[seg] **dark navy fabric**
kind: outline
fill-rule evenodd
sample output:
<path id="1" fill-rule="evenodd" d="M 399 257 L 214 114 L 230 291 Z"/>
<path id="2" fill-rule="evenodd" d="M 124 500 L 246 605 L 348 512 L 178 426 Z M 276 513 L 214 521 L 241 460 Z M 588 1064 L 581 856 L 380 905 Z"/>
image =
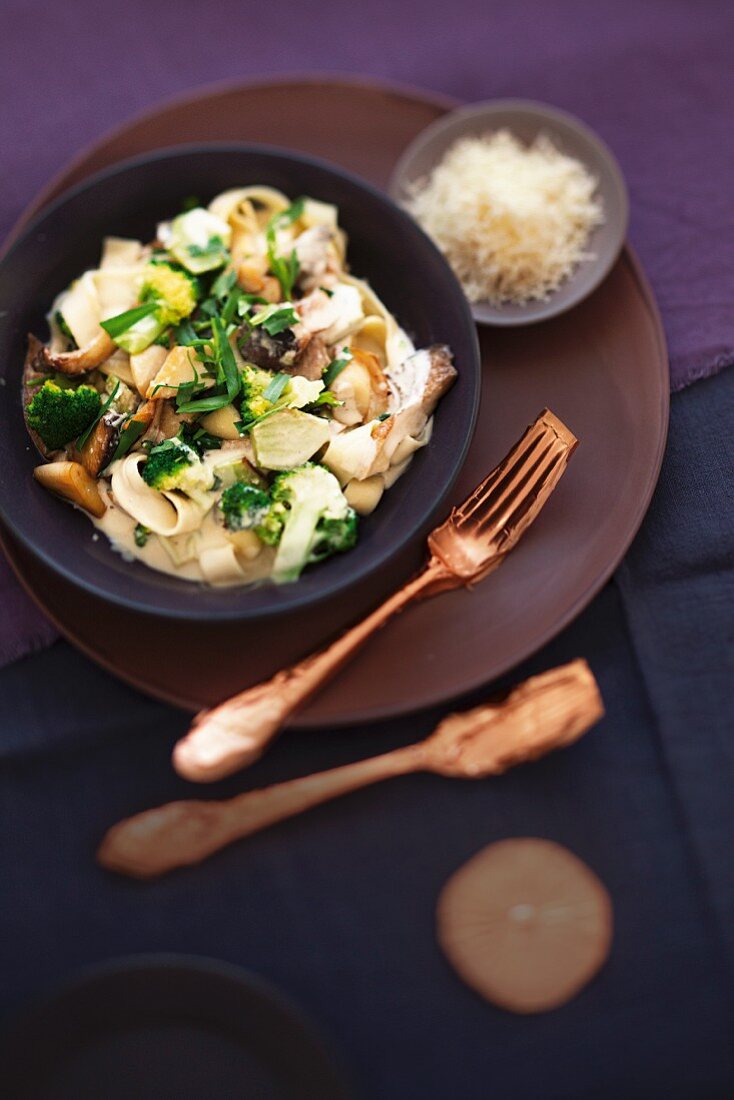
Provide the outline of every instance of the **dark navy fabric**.
<path id="1" fill-rule="evenodd" d="M 710 850 L 704 866 L 693 832 L 702 805 L 681 799 L 688 772 L 671 768 L 668 749 L 632 649 L 618 592 L 611 584 L 564 634 L 516 673 L 519 677 L 584 654 L 597 674 L 609 713 L 602 723 L 573 748 L 495 780 L 470 782 L 418 775 L 368 789 L 238 844 L 204 865 L 147 885 L 119 879 L 95 869 L 92 852 L 107 826 L 122 816 L 175 797 L 220 796 L 351 760 L 414 740 L 432 729 L 437 713 L 367 729 L 286 735 L 263 761 L 241 777 L 196 793 L 170 771 L 169 752 L 186 719 L 118 684 L 62 643 L 0 672 L 0 696 L 16 747 L 0 763 L 0 862 L 2 885 L 0 1008 L 9 1018 L 33 996 L 87 964 L 134 952 L 185 951 L 236 961 L 272 981 L 302 1005 L 327 1030 L 365 1096 L 399 1100 L 484 1100 L 485 1096 L 558 1100 L 729 1097 L 734 1091 L 734 1004 L 725 955 L 733 932 L 712 903 L 712 889 L 731 872 L 730 836 Z M 538 1018 L 516 1018 L 486 1005 L 458 981 L 435 946 L 435 899 L 449 874 L 493 839 L 520 835 L 543 836 L 565 844 L 595 869 L 612 893 L 616 933 L 610 963 L 576 1002 Z M 711 753 L 705 723 L 695 733 L 695 742 Z M 693 391 L 675 400 L 674 424 L 693 395 Z M 709 788 L 727 781 L 713 764 Z"/>
<path id="2" fill-rule="evenodd" d="M 618 575 L 573 625 L 505 682 L 584 655 L 599 678 L 607 709 L 606 719 L 576 746 L 500 779 L 471 783 L 418 775 L 366 790 L 237 845 L 202 866 L 144 886 L 96 870 L 93 850 L 107 827 L 122 816 L 175 797 L 220 796 L 356 759 L 423 737 L 447 708 L 371 728 L 287 734 L 252 771 L 202 792 L 191 790 L 170 769 L 170 748 L 187 725 L 185 716 L 127 689 L 61 642 L 0 670 L 0 1015 L 8 1022 L 35 996 L 93 962 L 137 952 L 184 951 L 240 962 L 290 994 L 329 1032 L 364 1097 L 392 1100 L 605 1100 L 729 1098 L 734 1094 L 734 859 L 734 663 L 734 371 L 726 370 L 673 396 L 669 447 L 652 508 Z M 632 234 L 660 300 L 670 345 L 674 389 L 732 361 L 734 282 L 730 228 L 734 173 L 731 139 L 733 6 L 727 2 L 670 0 L 495 4 L 378 3 L 368 9 L 333 3 L 256 5 L 233 1 L 55 5 L 5 0 L 0 48 L 0 220 L 6 229 L 33 192 L 78 148 L 141 107 L 199 82 L 318 67 L 376 74 L 427 85 L 468 100 L 508 94 L 542 98 L 577 112 L 598 128 L 619 155 L 632 188 Z M 596 981 L 565 1009 L 535 1018 L 514 1017 L 488 1006 L 460 983 L 436 949 L 435 898 L 449 875 L 485 843 L 518 834 L 549 837 L 576 851 L 608 885 L 614 903 L 615 935 L 611 959 Z M 51 640 L 51 632 L 7 577 L 0 577 L 0 663 Z"/>

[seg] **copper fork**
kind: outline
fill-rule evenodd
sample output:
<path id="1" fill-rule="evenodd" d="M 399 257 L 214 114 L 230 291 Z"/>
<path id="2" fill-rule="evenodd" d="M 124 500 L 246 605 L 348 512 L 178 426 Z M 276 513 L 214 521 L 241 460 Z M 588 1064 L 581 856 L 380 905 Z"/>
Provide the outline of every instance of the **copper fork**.
<path id="1" fill-rule="evenodd" d="M 578 442 L 569 429 L 546 408 L 502 461 L 427 539 L 429 555 L 425 568 L 373 612 L 324 649 L 196 717 L 188 734 L 174 747 L 173 767 L 185 778 L 199 782 L 214 781 L 254 762 L 286 721 L 355 655 L 368 638 L 410 603 L 480 581 L 498 567 L 542 509 L 560 479 Z"/>

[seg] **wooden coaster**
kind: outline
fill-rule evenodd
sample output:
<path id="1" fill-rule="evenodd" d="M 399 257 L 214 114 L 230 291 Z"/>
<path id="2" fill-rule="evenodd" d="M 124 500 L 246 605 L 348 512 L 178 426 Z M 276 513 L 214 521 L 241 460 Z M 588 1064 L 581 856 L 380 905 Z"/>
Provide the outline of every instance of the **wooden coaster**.
<path id="1" fill-rule="evenodd" d="M 492 844 L 480 851 L 450 878 L 439 897 L 437 914 L 439 943 L 460 977 L 480 995 L 508 1011 L 527 1014 L 556 1008 L 570 1000 L 594 977 L 608 957 L 612 940 L 612 908 L 609 893 L 594 873 L 572 853 L 552 841 L 520 837 Z"/>

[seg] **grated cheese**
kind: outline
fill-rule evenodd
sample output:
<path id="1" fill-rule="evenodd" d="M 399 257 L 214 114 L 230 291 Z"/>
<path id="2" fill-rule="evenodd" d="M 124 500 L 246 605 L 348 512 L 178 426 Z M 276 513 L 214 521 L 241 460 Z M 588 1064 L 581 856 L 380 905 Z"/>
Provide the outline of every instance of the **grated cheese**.
<path id="1" fill-rule="evenodd" d="M 406 207 L 445 254 L 470 301 L 488 301 L 494 305 L 548 298 L 582 260 L 594 258 L 585 249 L 592 229 L 603 222 L 602 206 L 595 196 L 597 181 L 579 161 L 560 152 L 549 138 L 541 135 L 527 148 L 506 129 L 480 137 L 459 139 L 427 177 L 414 183 Z"/>

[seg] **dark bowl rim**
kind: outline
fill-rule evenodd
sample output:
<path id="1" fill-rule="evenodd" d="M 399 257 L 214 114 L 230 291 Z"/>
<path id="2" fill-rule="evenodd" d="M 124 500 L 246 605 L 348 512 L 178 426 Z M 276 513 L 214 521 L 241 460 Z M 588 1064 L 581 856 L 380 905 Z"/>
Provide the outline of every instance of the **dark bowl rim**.
<path id="1" fill-rule="evenodd" d="M 451 491 L 464 464 L 476 427 L 482 388 L 482 367 L 477 327 L 467 300 L 448 262 L 430 238 L 389 194 L 350 171 L 321 158 L 262 143 L 223 141 L 167 146 L 122 160 L 91 175 L 64 192 L 35 214 L 0 256 L 0 270 L 49 217 L 71 200 L 114 177 L 148 163 L 210 153 L 266 155 L 282 162 L 295 162 L 328 172 L 394 210 L 426 243 L 444 268 L 457 290 L 457 304 L 464 314 L 463 320 L 472 352 L 473 368 L 469 373 L 473 382 L 468 430 L 448 465 L 450 472 L 436 502 L 430 509 L 425 509 L 395 545 L 376 555 L 355 574 L 298 598 L 298 581 L 289 587 L 294 595 L 281 606 L 273 605 L 255 608 L 226 606 L 197 612 L 195 595 L 200 585 L 192 583 L 190 605 L 184 608 L 150 607 L 143 599 L 117 594 L 59 564 L 16 527 L 7 514 L 0 496 L 0 519 L 16 539 L 58 576 L 105 603 L 111 603 L 127 611 L 155 619 L 214 624 L 218 622 L 250 622 L 287 616 L 336 597 L 372 576 L 394 558 L 415 538 Z M 241 592 L 247 589 L 233 586 L 232 591 Z"/>
<path id="2" fill-rule="evenodd" d="M 470 303 L 470 310 L 475 324 L 488 328 L 511 328 L 540 324 L 569 312 L 593 293 L 608 276 L 624 247 L 629 227 L 630 215 L 629 191 L 623 171 L 612 149 L 590 125 L 574 113 L 543 101 L 516 97 L 503 97 L 462 104 L 449 110 L 420 131 L 400 155 L 393 169 L 388 184 L 388 194 L 401 209 L 404 196 L 406 171 L 418 150 L 435 135 L 467 120 L 480 120 L 484 115 L 490 122 L 492 114 L 508 111 L 524 112 L 531 117 L 560 123 L 571 128 L 597 152 L 609 172 L 609 176 L 620 202 L 620 216 L 617 220 L 616 247 L 596 270 L 588 285 L 579 285 L 566 301 L 554 306 L 554 294 L 548 301 L 526 303 L 527 314 L 521 313 L 502 315 L 502 307 L 491 307 L 496 311 L 492 317 L 481 316 L 479 312 L 486 302 Z M 571 275 L 572 283 L 577 272 Z"/>

